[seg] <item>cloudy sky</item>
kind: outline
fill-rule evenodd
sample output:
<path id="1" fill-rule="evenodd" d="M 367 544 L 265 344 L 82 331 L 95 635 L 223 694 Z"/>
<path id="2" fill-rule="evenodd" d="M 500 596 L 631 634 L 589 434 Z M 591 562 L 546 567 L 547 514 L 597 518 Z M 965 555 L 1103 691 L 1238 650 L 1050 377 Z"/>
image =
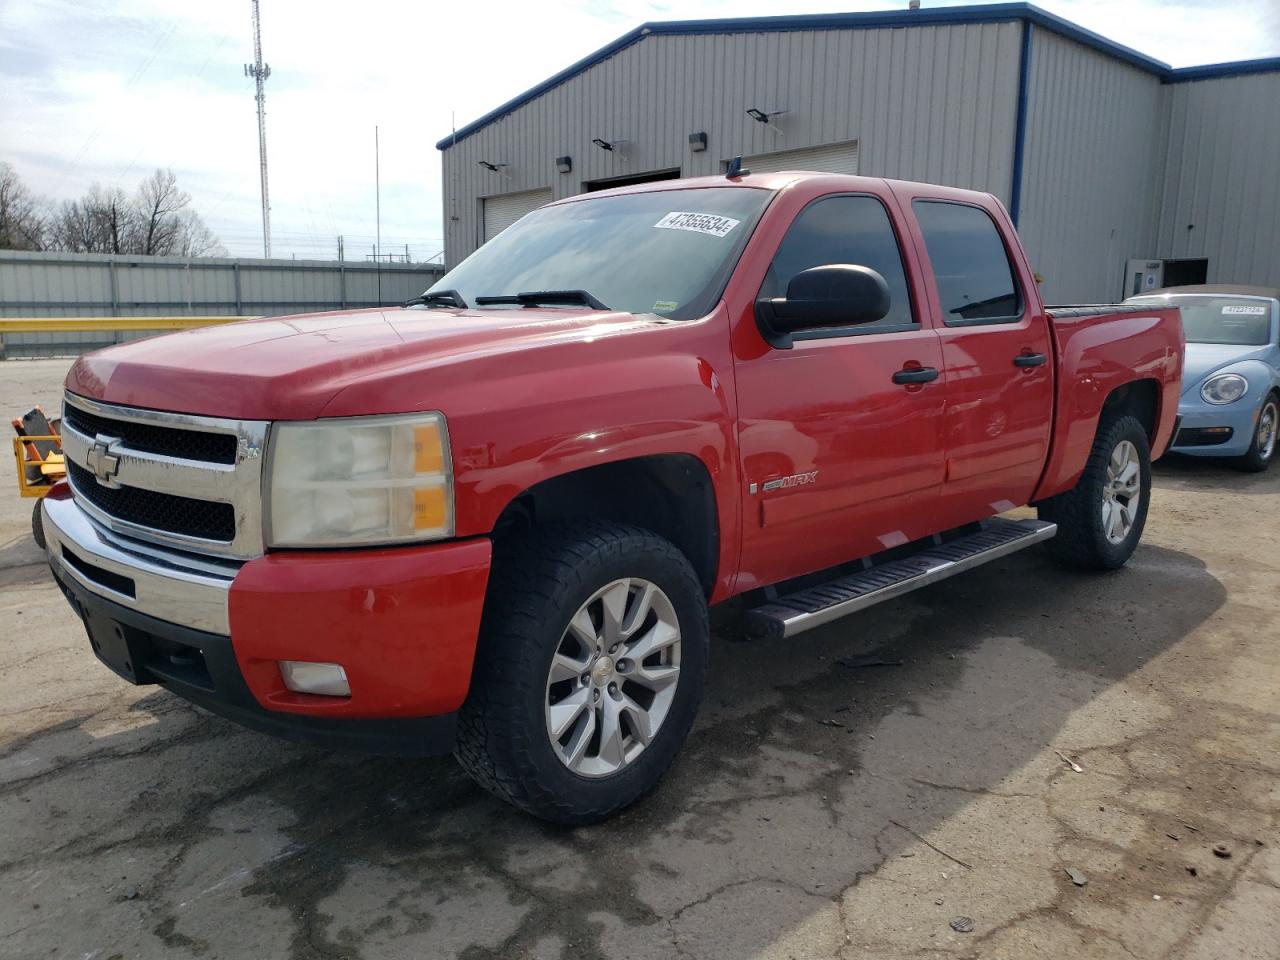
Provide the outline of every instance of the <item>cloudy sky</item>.
<path id="1" fill-rule="evenodd" d="M 517 0 L 366 0 L 362 3 L 321 0 L 261 0 L 264 54 L 272 69 L 267 95 L 273 254 L 334 257 L 337 235 L 346 235 L 348 257 L 370 252 L 374 234 L 374 126 L 380 127 L 383 250 L 408 246 L 416 260 L 441 250 L 440 158 L 433 145 L 457 123 L 459 127 L 645 21 L 906 7 L 906 0 Z M 80 194 L 94 181 L 131 190 L 152 168 L 170 166 L 232 255 L 261 255 L 257 141 L 252 82 L 242 72 L 252 55 L 250 0 L 0 0 L 0 159 L 11 162 L 33 190 L 56 200 Z M 1280 55 L 1280 0 L 1041 0 L 1041 7 L 1176 66 Z M 923 0 L 926 8 L 953 5 L 942 0 Z"/>

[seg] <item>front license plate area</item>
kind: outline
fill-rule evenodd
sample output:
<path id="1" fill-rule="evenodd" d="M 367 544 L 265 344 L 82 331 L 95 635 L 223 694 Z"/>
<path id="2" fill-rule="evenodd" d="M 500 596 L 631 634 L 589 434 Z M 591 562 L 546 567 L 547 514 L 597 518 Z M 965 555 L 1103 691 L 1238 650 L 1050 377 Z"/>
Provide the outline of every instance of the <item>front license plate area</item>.
<path id="1" fill-rule="evenodd" d="M 86 609 L 84 620 L 91 647 L 100 661 L 115 673 L 131 683 L 140 685 L 157 682 L 144 670 L 143 665 L 150 652 L 150 645 L 145 636 L 139 636 L 137 631 L 111 618 Z"/>

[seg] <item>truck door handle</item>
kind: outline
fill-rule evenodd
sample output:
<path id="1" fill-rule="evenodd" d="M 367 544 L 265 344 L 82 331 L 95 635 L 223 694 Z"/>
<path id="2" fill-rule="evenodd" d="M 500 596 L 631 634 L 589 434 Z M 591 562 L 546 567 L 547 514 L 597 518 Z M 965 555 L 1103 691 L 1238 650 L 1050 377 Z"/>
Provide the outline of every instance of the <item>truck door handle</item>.
<path id="1" fill-rule="evenodd" d="M 930 382 L 937 379 L 939 375 L 938 369 L 931 367 L 912 367 L 900 370 L 894 373 L 892 377 L 893 382 L 897 384 L 920 384 Z"/>
<path id="2" fill-rule="evenodd" d="M 1033 367 L 1043 365 L 1047 359 L 1046 355 L 1042 353 L 1025 353 L 1014 357 L 1013 364 L 1019 367 Z"/>

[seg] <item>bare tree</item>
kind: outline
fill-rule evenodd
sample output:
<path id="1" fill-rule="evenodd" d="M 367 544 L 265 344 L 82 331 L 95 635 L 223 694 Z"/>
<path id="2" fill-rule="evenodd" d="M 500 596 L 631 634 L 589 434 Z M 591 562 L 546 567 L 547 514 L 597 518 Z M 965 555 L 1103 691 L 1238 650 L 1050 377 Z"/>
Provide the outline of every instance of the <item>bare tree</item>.
<path id="1" fill-rule="evenodd" d="M 176 177 L 171 170 L 157 169 L 153 175 L 143 181 L 138 190 L 135 202 L 138 218 L 136 241 L 137 252 L 145 254 L 166 254 L 172 251 L 180 231 L 180 217 L 190 203 L 190 195 L 177 188 Z"/>
<path id="2" fill-rule="evenodd" d="M 216 236 L 194 210 L 185 210 L 181 216 L 178 244 L 172 253 L 189 258 L 227 256 L 227 251 Z"/>
<path id="3" fill-rule="evenodd" d="M 48 230 L 50 247 L 71 252 L 124 253 L 137 253 L 138 214 L 135 207 L 119 188 L 105 188 L 95 183 L 84 197 L 62 203 L 52 218 Z"/>
<path id="4" fill-rule="evenodd" d="M 62 202 L 50 220 L 48 231 L 48 249 L 72 252 L 87 252 L 95 249 L 96 239 L 91 217 L 81 200 L 70 200 Z"/>
<path id="5" fill-rule="evenodd" d="M 190 206 L 191 196 L 177 186 L 176 177 L 171 170 L 157 169 L 139 188 L 134 205 L 137 220 L 135 228 L 134 252 L 157 255 L 207 256 L 226 253 L 214 235 Z"/>
<path id="6" fill-rule="evenodd" d="M 173 171 L 158 169 L 140 185 L 132 200 L 122 189 L 94 183 L 84 196 L 63 202 L 54 208 L 31 196 L 10 164 L 0 162 L 0 249 L 44 249 L 78 252 L 184 256 L 188 257 L 225 256 L 226 250 L 191 206 L 191 196 L 179 188 Z"/>
<path id="7" fill-rule="evenodd" d="M 45 245 L 46 220 L 41 208 L 42 204 L 31 194 L 10 163 L 0 161 L 0 249 L 21 250 L 41 250 Z"/>

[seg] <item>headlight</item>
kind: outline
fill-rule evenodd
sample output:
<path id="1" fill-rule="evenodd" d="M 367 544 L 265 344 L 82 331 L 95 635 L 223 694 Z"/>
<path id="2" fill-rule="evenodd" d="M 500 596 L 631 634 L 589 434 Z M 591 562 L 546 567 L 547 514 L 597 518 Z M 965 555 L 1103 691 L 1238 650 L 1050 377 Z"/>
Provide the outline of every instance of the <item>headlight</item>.
<path id="1" fill-rule="evenodd" d="M 268 502 L 268 543 L 274 547 L 352 546 L 433 540 L 452 536 L 454 524 L 452 467 L 444 417 L 437 413 L 277 423 L 272 428 L 269 447 Z"/>
<path id="2" fill-rule="evenodd" d="M 1234 374 L 1222 374 L 1209 379 L 1201 388 L 1201 395 L 1206 402 L 1214 404 L 1227 404 L 1237 401 L 1246 394 L 1248 387 L 1247 381 L 1241 376 Z"/>

